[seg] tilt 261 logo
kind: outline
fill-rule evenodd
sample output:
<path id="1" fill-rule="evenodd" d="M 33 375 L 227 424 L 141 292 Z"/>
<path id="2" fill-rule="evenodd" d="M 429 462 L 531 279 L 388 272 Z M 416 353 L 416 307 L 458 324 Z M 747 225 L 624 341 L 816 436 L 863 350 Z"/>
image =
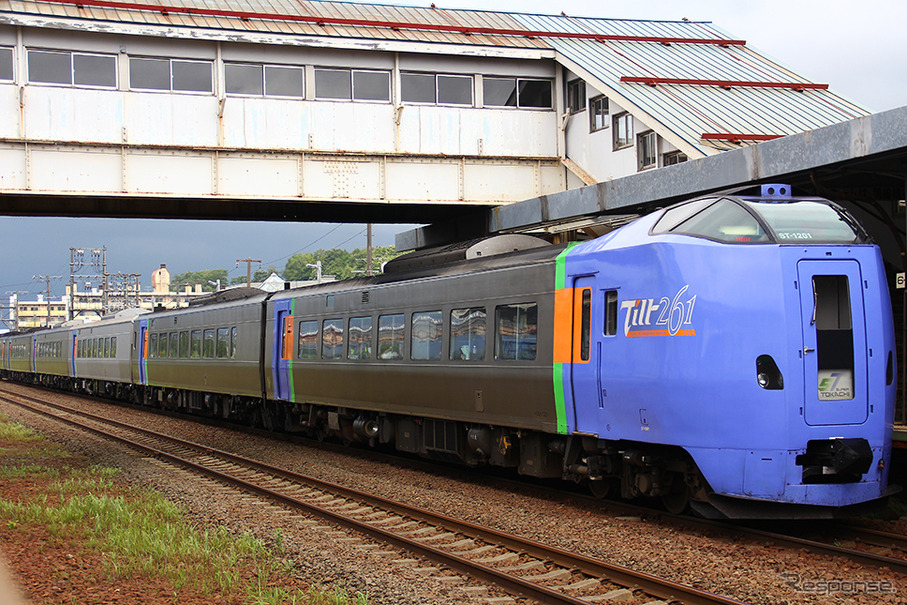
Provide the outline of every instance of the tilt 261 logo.
<path id="1" fill-rule="evenodd" d="M 621 303 L 620 310 L 626 312 L 624 319 L 624 335 L 628 337 L 676 336 L 695 336 L 695 329 L 682 327 L 692 325 L 693 314 L 696 300 L 696 295 L 684 298 L 690 285 L 686 284 L 671 298 L 664 296 L 659 299 L 657 303 L 655 298 L 626 300 Z"/>

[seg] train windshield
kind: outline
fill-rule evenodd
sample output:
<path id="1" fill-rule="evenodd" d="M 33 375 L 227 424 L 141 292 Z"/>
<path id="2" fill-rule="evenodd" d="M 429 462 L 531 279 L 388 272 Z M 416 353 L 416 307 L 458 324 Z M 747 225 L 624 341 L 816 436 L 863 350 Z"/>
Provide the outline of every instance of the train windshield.
<path id="1" fill-rule="evenodd" d="M 862 243 L 866 241 L 865 235 L 855 220 L 841 209 L 821 200 L 799 200 L 782 203 L 756 200 L 745 200 L 745 203 L 759 215 L 774 233 L 778 243 L 816 242 L 831 243 Z"/>
<path id="2" fill-rule="evenodd" d="M 652 235 L 667 232 L 701 237 L 721 242 L 750 244 L 769 243 L 835 243 L 839 244 L 868 243 L 868 237 L 853 217 L 837 206 L 826 200 L 818 199 L 792 199 L 784 200 L 745 198 L 705 198 L 668 208 L 651 230 Z"/>

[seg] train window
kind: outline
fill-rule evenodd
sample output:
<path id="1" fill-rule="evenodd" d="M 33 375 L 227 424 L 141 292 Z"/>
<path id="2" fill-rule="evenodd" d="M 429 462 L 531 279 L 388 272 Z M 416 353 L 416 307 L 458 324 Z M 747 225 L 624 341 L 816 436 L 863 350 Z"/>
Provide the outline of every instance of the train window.
<path id="1" fill-rule="evenodd" d="M 114 358 L 116 357 L 117 343 L 117 337 L 111 337 L 111 342 L 109 352 L 110 350 L 110 357 Z"/>
<path id="2" fill-rule="evenodd" d="M 159 336 L 157 357 L 164 358 L 168 357 L 169 345 L 169 333 L 163 333 L 159 335 Z"/>
<path id="3" fill-rule="evenodd" d="M 609 336 L 613 336 L 617 334 L 618 313 L 618 296 L 616 290 L 612 290 L 605 293 L 605 335 Z"/>
<path id="4" fill-rule="evenodd" d="M 297 357 L 300 359 L 317 359 L 317 354 L 318 320 L 306 320 L 299 323 L 298 332 L 298 346 Z"/>
<path id="5" fill-rule="evenodd" d="M 727 243 L 758 243 L 770 241 L 769 237 L 755 217 L 738 204 L 728 200 L 720 200 L 675 226 L 670 232 L 703 237 Z"/>
<path id="6" fill-rule="evenodd" d="M 229 358 L 230 338 L 230 333 L 229 328 L 223 327 L 225 328 L 218 328 L 216 332 L 216 349 L 215 353 L 217 358 Z"/>
<path id="7" fill-rule="evenodd" d="M 779 243 L 821 242 L 850 243 L 864 241 L 856 222 L 844 212 L 822 201 L 808 200 L 801 200 L 790 203 L 782 203 L 750 201 L 745 202 L 749 207 L 757 211 L 775 233 Z"/>
<path id="8" fill-rule="evenodd" d="M 416 360 L 441 360 L 441 354 L 443 317 L 441 311 L 413 312 L 411 323 L 411 359 Z"/>
<path id="9" fill-rule="evenodd" d="M 404 355 L 403 351 L 404 347 L 404 326 L 405 318 L 404 314 L 380 315 L 378 321 L 378 358 L 384 360 L 398 360 L 403 359 Z"/>
<path id="10" fill-rule="evenodd" d="M 484 307 L 474 307 L 463 309 L 453 309 L 450 314 L 450 360 L 483 360 L 485 356 L 486 314 Z"/>
<path id="11" fill-rule="evenodd" d="M 232 327 L 231 332 L 231 342 L 230 357 L 235 359 L 238 345 L 238 327 Z"/>
<path id="12" fill-rule="evenodd" d="M 168 358 L 179 358 L 179 333 L 174 332 L 170 334 L 169 341 L 169 345 Z"/>
<path id="13" fill-rule="evenodd" d="M 188 331 L 182 331 L 179 335 L 179 358 L 188 358 L 190 355 L 190 335 Z"/>
<path id="14" fill-rule="evenodd" d="M 203 357 L 206 358 L 214 358 L 215 354 L 215 329 L 205 329 L 204 334 Z"/>
<path id="15" fill-rule="evenodd" d="M 844 275 L 814 275 L 812 279 L 814 300 L 813 318 L 815 323 L 817 343 L 816 348 L 818 368 L 818 399 L 826 401 L 849 400 L 854 398 L 854 347 L 853 328 L 848 276 Z"/>
<path id="16" fill-rule="evenodd" d="M 664 233 L 672 230 L 681 223 L 697 213 L 707 206 L 714 202 L 715 198 L 706 198 L 675 206 L 667 209 L 652 229 L 652 234 Z"/>
<path id="17" fill-rule="evenodd" d="M 200 358 L 202 350 L 202 334 L 201 330 L 192 330 L 190 333 L 190 358 Z"/>
<path id="18" fill-rule="evenodd" d="M 591 288 L 585 288 L 582 290 L 581 307 L 581 316 L 580 355 L 581 361 L 589 361 L 590 357 L 591 339 Z"/>
<path id="19" fill-rule="evenodd" d="M 501 360 L 531 361 L 536 359 L 537 349 L 538 317 L 538 305 L 534 303 L 499 305 L 495 310 L 495 358 Z"/>
<path id="20" fill-rule="evenodd" d="M 372 316 L 350 318 L 349 323 L 349 338 L 348 359 L 370 359 L 372 355 Z"/>
<path id="21" fill-rule="evenodd" d="M 149 338 L 149 357 L 153 358 L 157 357 L 157 348 L 158 334 L 151 334 Z M 100 348 L 98 356 L 103 357 L 104 355 L 102 351 L 103 349 L 103 344 Z"/>
<path id="22" fill-rule="evenodd" d="M 322 326 L 322 359 L 343 359 L 344 343 L 343 333 L 344 325 L 342 318 L 324 320 Z"/>

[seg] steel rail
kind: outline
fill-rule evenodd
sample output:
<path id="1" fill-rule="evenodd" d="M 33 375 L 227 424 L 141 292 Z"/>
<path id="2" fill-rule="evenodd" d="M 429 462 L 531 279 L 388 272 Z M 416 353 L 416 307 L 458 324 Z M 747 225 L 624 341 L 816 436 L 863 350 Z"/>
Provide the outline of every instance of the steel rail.
<path id="1" fill-rule="evenodd" d="M 551 546 L 414 507 L 266 464 L 214 448 L 162 434 L 107 418 L 18 394 L 10 394 L 16 397 L 131 431 L 221 458 L 287 479 L 307 484 L 423 521 L 481 540 L 495 543 L 619 585 L 638 588 L 653 596 L 671 601 L 680 600 L 687 605 L 743 605 L 740 601 L 705 591 Z M 382 541 L 389 543 L 499 586 L 512 593 L 518 593 L 543 603 L 575 605 L 588 605 L 587 601 L 510 574 L 334 512 L 313 505 L 288 495 L 135 441 L 35 407 L 0 394 L 0 399 L 167 460 L 208 476 L 317 515 Z"/>

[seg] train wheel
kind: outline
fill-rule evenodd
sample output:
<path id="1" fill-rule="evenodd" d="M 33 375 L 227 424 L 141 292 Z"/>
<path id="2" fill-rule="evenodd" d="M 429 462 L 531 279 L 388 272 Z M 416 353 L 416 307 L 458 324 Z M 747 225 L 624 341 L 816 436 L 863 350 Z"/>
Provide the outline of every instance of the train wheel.
<path id="1" fill-rule="evenodd" d="M 684 484 L 681 489 L 673 491 L 671 493 L 661 496 L 662 504 L 669 513 L 677 515 L 688 512 L 690 504 L 689 493 Z"/>
<path id="2" fill-rule="evenodd" d="M 612 483 L 609 479 L 602 479 L 600 480 L 588 480 L 587 485 L 593 497 L 600 499 L 606 498 L 611 493 Z"/>

